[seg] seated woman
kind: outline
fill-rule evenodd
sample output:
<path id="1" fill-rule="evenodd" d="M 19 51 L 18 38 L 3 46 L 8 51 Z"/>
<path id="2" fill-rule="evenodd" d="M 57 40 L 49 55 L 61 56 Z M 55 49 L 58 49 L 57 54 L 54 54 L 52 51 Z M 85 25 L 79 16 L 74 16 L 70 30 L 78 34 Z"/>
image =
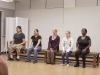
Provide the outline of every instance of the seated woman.
<path id="1" fill-rule="evenodd" d="M 30 56 L 32 51 L 34 51 L 34 62 L 32 63 L 37 63 L 38 59 L 37 61 L 37 51 L 41 50 L 42 48 L 41 39 L 42 39 L 40 35 L 39 36 L 39 32 L 38 29 L 35 29 L 34 31 L 34 35 L 31 37 L 29 47 L 28 46 L 27 58 L 26 62 L 31 62 Z M 33 46 L 32 44 L 33 41 Z"/>
<path id="2" fill-rule="evenodd" d="M 47 64 L 51 64 L 49 63 L 54 64 L 54 53 L 58 51 L 59 49 L 60 38 L 57 34 L 57 29 L 53 29 L 53 35 L 49 37 L 49 39 L 47 51 Z"/>
<path id="3" fill-rule="evenodd" d="M 70 31 L 67 31 L 66 34 L 66 38 L 65 36 L 62 40 L 62 50 L 63 48 L 62 55 L 62 62 L 61 66 L 65 65 L 64 56 L 66 56 L 67 66 L 69 66 L 69 56 L 72 52 L 73 48 L 73 38 L 69 35 L 71 34 Z"/>
<path id="4" fill-rule="evenodd" d="M 76 66 L 75 64 L 74 67 L 78 67 L 79 65 L 79 55 L 81 54 L 82 55 L 83 63 L 83 68 L 87 67 L 86 66 L 85 61 L 86 56 L 89 52 L 89 49 L 91 45 L 91 41 L 90 37 L 86 35 L 87 33 L 87 29 L 83 28 L 81 32 L 82 32 L 82 36 L 79 36 L 76 43 L 76 47 L 77 49 L 75 53 L 76 62 Z"/>
<path id="5" fill-rule="evenodd" d="M 24 48 L 25 48 L 25 42 L 26 44 L 24 32 L 23 34 L 22 31 L 21 26 L 17 26 L 16 31 L 18 32 L 14 34 L 12 43 L 10 45 L 8 48 L 8 51 L 10 56 L 8 60 L 13 60 L 12 50 L 16 50 L 17 54 L 17 56 L 16 60 L 19 61 L 20 59 L 19 60 L 20 50 Z"/>

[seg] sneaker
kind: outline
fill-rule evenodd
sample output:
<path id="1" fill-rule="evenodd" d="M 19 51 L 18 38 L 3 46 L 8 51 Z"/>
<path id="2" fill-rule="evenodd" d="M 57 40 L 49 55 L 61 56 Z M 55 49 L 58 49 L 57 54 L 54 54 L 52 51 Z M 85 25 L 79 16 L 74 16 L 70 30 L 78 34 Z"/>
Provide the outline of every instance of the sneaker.
<path id="1" fill-rule="evenodd" d="M 69 66 L 69 64 L 66 65 Z"/>
<path id="2" fill-rule="evenodd" d="M 8 58 L 8 60 L 13 60 L 13 58 Z"/>
<path id="3" fill-rule="evenodd" d="M 64 66 L 66 64 L 61 64 L 59 65 Z"/>
<path id="4" fill-rule="evenodd" d="M 37 61 L 34 61 L 33 64 L 37 63 Z"/>
<path id="5" fill-rule="evenodd" d="M 24 62 L 31 62 L 31 60 L 27 60 Z"/>
<path id="6" fill-rule="evenodd" d="M 17 61 L 20 61 L 20 59 L 16 58 Z"/>

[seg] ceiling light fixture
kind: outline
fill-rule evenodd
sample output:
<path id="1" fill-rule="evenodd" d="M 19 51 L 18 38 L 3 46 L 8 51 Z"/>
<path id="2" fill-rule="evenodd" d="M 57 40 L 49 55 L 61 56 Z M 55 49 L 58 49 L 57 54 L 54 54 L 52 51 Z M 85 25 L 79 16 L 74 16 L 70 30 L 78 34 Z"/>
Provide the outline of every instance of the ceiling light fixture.
<path id="1" fill-rule="evenodd" d="M 13 0 L 2 0 L 0 1 L 9 2 L 13 2 Z"/>

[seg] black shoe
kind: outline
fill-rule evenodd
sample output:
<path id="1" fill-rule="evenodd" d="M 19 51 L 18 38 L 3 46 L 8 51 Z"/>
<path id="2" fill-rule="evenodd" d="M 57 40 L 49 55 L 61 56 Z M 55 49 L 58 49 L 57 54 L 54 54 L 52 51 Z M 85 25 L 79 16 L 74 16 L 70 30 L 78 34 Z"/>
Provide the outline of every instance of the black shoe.
<path id="1" fill-rule="evenodd" d="M 20 61 L 20 59 L 16 58 L 17 61 Z"/>
<path id="2" fill-rule="evenodd" d="M 83 65 L 82 68 L 85 68 L 87 66 Z"/>
<path id="3" fill-rule="evenodd" d="M 13 60 L 13 58 L 9 58 L 8 60 Z"/>
<path id="4" fill-rule="evenodd" d="M 50 64 L 52 63 L 48 63 L 46 64 Z"/>
<path id="5" fill-rule="evenodd" d="M 79 67 L 79 64 L 75 64 L 77 65 L 74 65 L 74 67 Z"/>
<path id="6" fill-rule="evenodd" d="M 37 63 L 37 61 L 34 61 L 33 64 Z"/>
<path id="7" fill-rule="evenodd" d="M 27 60 L 24 62 L 31 62 L 31 60 Z"/>
<path id="8" fill-rule="evenodd" d="M 51 65 L 54 65 L 56 63 L 51 63 Z"/>

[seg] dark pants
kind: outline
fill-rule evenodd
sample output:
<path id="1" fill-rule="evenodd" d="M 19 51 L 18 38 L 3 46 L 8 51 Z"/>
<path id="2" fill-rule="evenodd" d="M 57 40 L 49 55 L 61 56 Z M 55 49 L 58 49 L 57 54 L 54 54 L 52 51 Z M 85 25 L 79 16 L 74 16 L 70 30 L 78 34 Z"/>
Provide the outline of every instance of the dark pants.
<path id="1" fill-rule="evenodd" d="M 57 53 L 57 50 L 52 50 L 54 51 L 48 50 L 47 51 L 47 63 L 55 63 L 54 59 L 55 55 L 54 55 L 56 51 Z"/>
<path id="2" fill-rule="evenodd" d="M 66 61 L 68 65 L 69 63 L 69 55 L 73 52 L 71 51 L 63 53 L 62 54 L 62 61 L 63 65 L 65 62 L 64 58 L 66 55 Z"/>
<path id="3" fill-rule="evenodd" d="M 86 56 L 89 52 L 89 50 L 87 50 L 84 52 L 83 53 L 82 49 L 80 49 L 75 52 L 76 64 L 79 64 L 79 55 L 82 55 L 83 62 L 83 66 L 85 66 L 85 62 Z"/>

